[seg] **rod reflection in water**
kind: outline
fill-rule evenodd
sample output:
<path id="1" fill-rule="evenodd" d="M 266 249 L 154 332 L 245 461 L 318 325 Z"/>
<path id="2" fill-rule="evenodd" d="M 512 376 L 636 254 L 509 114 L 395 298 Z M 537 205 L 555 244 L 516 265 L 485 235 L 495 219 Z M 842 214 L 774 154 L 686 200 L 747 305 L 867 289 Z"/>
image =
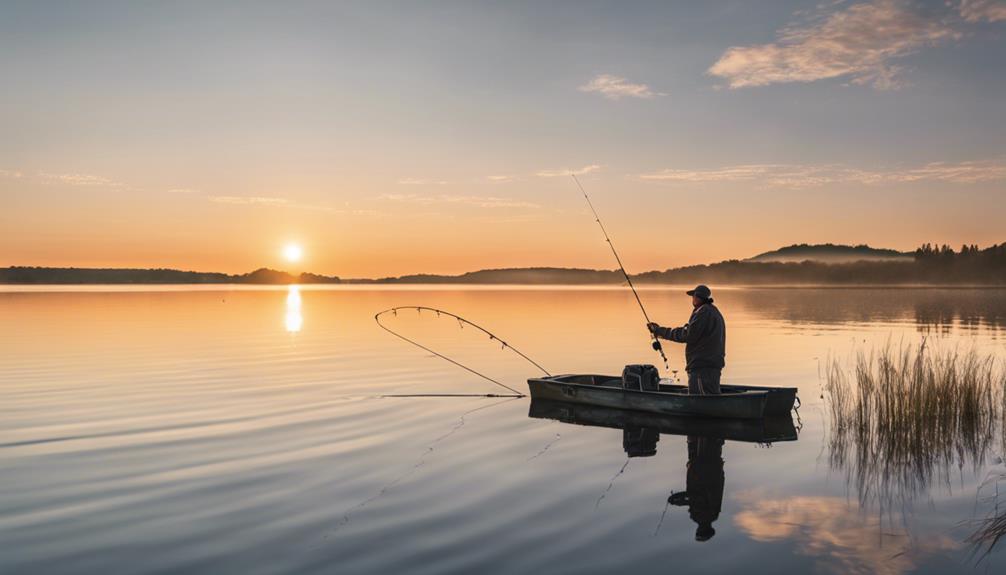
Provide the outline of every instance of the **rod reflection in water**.
<path id="1" fill-rule="evenodd" d="M 293 333 L 300 332 L 303 324 L 302 305 L 302 299 L 299 285 L 289 285 L 286 300 L 285 327 L 287 332 Z"/>

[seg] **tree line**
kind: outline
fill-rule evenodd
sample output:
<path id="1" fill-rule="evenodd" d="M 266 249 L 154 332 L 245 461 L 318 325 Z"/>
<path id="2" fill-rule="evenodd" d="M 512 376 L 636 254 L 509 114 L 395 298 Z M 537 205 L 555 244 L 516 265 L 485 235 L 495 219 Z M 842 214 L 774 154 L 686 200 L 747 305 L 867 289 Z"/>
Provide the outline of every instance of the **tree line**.
<path id="1" fill-rule="evenodd" d="M 964 245 L 958 252 L 947 245 L 924 244 L 915 251 L 913 259 L 908 261 L 862 261 L 831 264 L 813 261 L 793 262 L 756 262 L 732 260 L 709 265 L 700 265 L 639 274 L 640 282 L 685 284 L 692 283 L 749 284 L 891 284 L 951 284 L 1006 285 L 1006 242 L 981 249 L 976 245 Z"/>

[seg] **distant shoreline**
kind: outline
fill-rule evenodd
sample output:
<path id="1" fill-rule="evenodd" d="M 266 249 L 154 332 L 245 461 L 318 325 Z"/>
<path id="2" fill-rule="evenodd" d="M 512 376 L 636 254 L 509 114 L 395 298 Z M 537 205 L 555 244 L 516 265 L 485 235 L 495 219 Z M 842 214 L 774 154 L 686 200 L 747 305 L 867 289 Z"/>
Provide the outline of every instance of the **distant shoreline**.
<path id="1" fill-rule="evenodd" d="M 55 278 L 49 273 L 34 273 L 27 277 L 10 277 L 6 272 L 13 268 L 0 268 L 0 287 L 60 287 L 113 286 L 126 287 L 155 286 L 244 288 L 297 286 L 306 287 L 433 287 L 456 288 L 535 288 L 578 287 L 596 289 L 604 288 L 617 289 L 627 286 L 619 272 L 596 270 L 570 270 L 570 277 L 557 277 L 563 274 L 547 273 L 537 276 L 532 272 L 517 273 L 528 277 L 513 280 L 514 270 L 499 270 L 500 277 L 494 277 L 495 269 L 456 276 L 437 276 L 370 279 L 342 279 L 311 275 L 297 276 L 280 272 L 278 277 L 246 279 L 249 275 L 189 279 L 188 274 L 203 275 L 199 272 L 179 272 L 179 278 L 137 277 L 123 277 L 117 274 L 88 273 L 86 280 L 69 277 Z M 704 271 L 697 269 L 680 274 L 670 272 L 648 272 L 631 276 L 638 289 L 660 289 L 694 285 L 704 283 L 724 288 L 792 289 L 797 288 L 832 289 L 991 288 L 1006 288 L 1006 276 L 991 277 L 983 281 L 963 277 L 958 281 L 921 281 L 912 274 L 904 274 L 905 281 L 888 281 L 842 278 L 838 281 L 824 281 L 800 278 L 784 278 L 789 273 L 773 273 L 770 278 L 744 278 L 733 272 L 728 278 L 714 269 Z M 801 266 L 805 264 L 776 264 L 783 266 Z M 827 267 L 834 267 L 839 264 L 818 264 Z M 664 280 L 665 275 L 680 276 Z M 765 266 L 770 264 L 748 264 L 754 266 Z"/>
<path id="2" fill-rule="evenodd" d="M 0 293 L 84 292 L 203 291 L 284 291 L 292 287 L 313 291 L 336 290 L 354 291 L 359 290 L 443 291 L 456 290 L 488 291 L 499 290 L 529 291 L 540 290 L 597 291 L 616 291 L 627 290 L 627 286 L 611 284 L 545 284 L 397 283 L 282 284 L 210 283 L 159 283 L 23 284 L 0 283 Z M 1006 290 L 1006 283 L 1000 284 L 736 284 L 710 284 L 719 291 L 745 290 L 881 290 L 886 291 L 907 290 Z M 682 290 L 689 288 L 693 284 L 644 284 L 635 286 L 639 292 Z"/>
<path id="3" fill-rule="evenodd" d="M 721 286 L 774 287 L 909 287 L 971 286 L 1006 287 L 1006 243 L 981 249 L 976 246 L 963 246 L 959 252 L 945 246 L 936 248 L 927 244 L 915 252 L 911 259 L 868 259 L 841 262 L 812 260 L 796 261 L 770 261 L 730 260 L 707 265 L 697 265 L 631 274 L 633 283 L 640 287 L 706 284 Z M 542 267 L 487 269 L 456 275 L 418 274 L 380 278 L 343 278 L 310 273 L 291 274 L 283 271 L 261 268 L 245 274 L 232 274 L 169 269 L 69 268 L 13 266 L 0 269 L 0 285 L 372 285 L 618 286 L 626 283 L 622 271 L 575 268 Z M 808 249 L 823 250 L 825 258 L 836 246 L 796 246 L 802 255 Z"/>

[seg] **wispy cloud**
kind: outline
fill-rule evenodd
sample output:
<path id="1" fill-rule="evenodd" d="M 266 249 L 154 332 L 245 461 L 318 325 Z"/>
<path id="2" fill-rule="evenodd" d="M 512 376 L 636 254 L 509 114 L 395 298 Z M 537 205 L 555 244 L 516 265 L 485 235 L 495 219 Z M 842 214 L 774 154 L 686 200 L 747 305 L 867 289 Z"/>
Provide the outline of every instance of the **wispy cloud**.
<path id="1" fill-rule="evenodd" d="M 932 163 L 916 168 L 894 173 L 890 175 L 898 180 L 907 182 L 925 180 L 936 180 L 957 183 L 978 183 L 982 182 L 1006 180 L 1006 163 L 1002 162 L 985 161 L 980 162 L 945 163 L 945 162 Z"/>
<path id="2" fill-rule="evenodd" d="M 290 203 L 286 198 L 271 197 L 244 196 L 208 196 L 207 198 L 210 202 L 226 204 L 245 205 L 285 205 Z"/>
<path id="3" fill-rule="evenodd" d="M 712 75 L 725 79 L 729 87 L 736 88 L 794 82 L 809 82 L 830 78 L 849 78 L 852 83 L 874 86 L 879 89 L 894 89 L 904 84 L 899 77 L 900 68 L 892 62 L 928 46 L 961 36 L 946 16 L 937 16 L 916 8 L 906 0 L 877 0 L 850 6 L 836 12 L 783 28 L 778 34 L 775 42 L 759 45 L 729 48 L 707 72 Z"/>
<path id="4" fill-rule="evenodd" d="M 34 184 L 57 187 L 70 187 L 89 188 L 97 190 L 111 190 L 130 192 L 138 192 L 143 191 L 141 188 L 107 177 L 89 173 L 73 172 L 56 172 L 34 171 L 27 172 L 20 170 L 0 170 L 0 177 L 4 178 L 21 179 Z"/>
<path id="5" fill-rule="evenodd" d="M 582 175 L 595 172 L 600 170 L 602 166 L 595 164 L 590 164 L 577 169 L 571 168 L 540 170 L 535 174 L 539 177 L 567 177 L 571 174 L 578 175 Z"/>
<path id="6" fill-rule="evenodd" d="M 1006 3 L 1001 0 L 961 0 L 960 8 L 960 12 L 963 19 L 969 22 L 974 23 L 985 21 L 994 22 L 1006 20 Z"/>
<path id="7" fill-rule="evenodd" d="M 637 177 L 644 180 L 688 182 L 692 183 L 701 182 L 746 181 L 765 176 L 770 171 L 785 167 L 780 165 L 749 164 L 745 165 L 728 166 L 714 169 L 702 170 L 672 169 L 665 169 L 654 172 L 641 174 Z"/>
<path id="8" fill-rule="evenodd" d="M 487 180 L 492 183 L 507 183 L 512 182 L 518 180 L 517 176 L 509 175 L 491 175 L 486 177 Z"/>
<path id="9" fill-rule="evenodd" d="M 442 180 L 434 180 L 415 178 L 408 177 L 404 178 L 401 178 L 396 182 L 400 185 L 444 185 L 448 184 L 448 181 Z"/>
<path id="10" fill-rule="evenodd" d="M 530 212 L 506 214 L 500 212 L 492 213 L 491 215 L 477 216 L 472 218 L 473 221 L 496 224 L 518 224 L 534 222 L 540 222 L 549 215 L 538 211 L 536 212 Z"/>
<path id="11" fill-rule="evenodd" d="M 234 205 L 257 206 L 267 206 L 345 214 L 362 215 L 375 215 L 376 213 L 369 210 L 336 209 L 330 206 L 304 203 L 280 197 L 223 195 L 205 195 L 198 190 L 187 188 L 172 188 L 165 191 L 170 194 L 192 196 L 212 203 Z M 104 177 L 91 174 L 77 173 L 59 173 L 37 172 L 31 179 L 47 184 L 93 188 L 112 188 L 122 191 L 142 191 L 138 188 L 132 187 L 120 182 Z M 22 171 L 0 170 L 0 178 L 22 178 Z"/>
<path id="12" fill-rule="evenodd" d="M 601 74 L 596 76 L 588 83 L 578 87 L 579 91 L 598 93 L 607 99 L 618 100 L 624 97 L 645 99 L 649 99 L 667 94 L 654 91 L 647 84 L 633 83 L 622 77 L 606 74 Z"/>
<path id="13" fill-rule="evenodd" d="M 42 180 L 48 183 L 55 183 L 74 186 L 91 187 L 123 187 L 122 183 L 103 177 L 91 174 L 71 173 L 48 173 L 42 172 L 38 174 Z"/>
<path id="14" fill-rule="evenodd" d="M 536 209 L 541 206 L 534 203 L 505 197 L 462 195 L 450 195 L 446 194 L 432 195 L 404 194 L 383 194 L 380 199 L 391 201 L 412 203 L 425 205 L 442 204 L 457 204 L 473 206 L 483 208 L 531 208 Z"/>
<path id="15" fill-rule="evenodd" d="M 695 184 L 725 182 L 750 182 L 759 187 L 772 188 L 809 188 L 838 183 L 880 184 L 889 183 L 905 183 L 929 181 L 962 184 L 971 184 L 1006 180 L 1006 162 L 999 160 L 960 162 L 936 162 L 913 167 L 895 167 L 884 169 L 862 169 L 839 165 L 743 164 L 703 170 L 667 169 L 638 175 L 639 180 Z"/>
<path id="16" fill-rule="evenodd" d="M 346 213 L 363 214 L 365 210 L 357 210 L 353 211 L 337 209 L 329 206 L 302 203 L 279 197 L 247 196 L 224 196 L 213 195 L 206 196 L 206 200 L 215 203 L 233 205 L 260 206 L 285 208 L 338 213 Z"/>

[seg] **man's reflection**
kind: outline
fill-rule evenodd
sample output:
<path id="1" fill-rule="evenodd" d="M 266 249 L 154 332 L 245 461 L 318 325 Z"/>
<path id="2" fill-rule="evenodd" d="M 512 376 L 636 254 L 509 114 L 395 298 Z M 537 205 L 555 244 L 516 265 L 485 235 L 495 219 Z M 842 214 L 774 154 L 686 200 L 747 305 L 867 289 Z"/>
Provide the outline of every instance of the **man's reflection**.
<path id="1" fill-rule="evenodd" d="M 724 463 L 722 456 L 723 439 L 699 436 L 687 436 L 688 456 L 686 479 L 686 491 L 672 494 L 667 501 L 672 505 L 689 507 L 689 516 L 697 525 L 695 536 L 696 541 L 707 541 L 716 534 L 712 524 L 718 519 L 721 509 L 725 482 Z M 623 430 L 623 449 L 628 457 L 648 457 L 656 454 L 660 434 L 657 430 L 642 427 L 626 426 Z"/>
<path id="2" fill-rule="evenodd" d="M 687 436 L 688 458 L 686 480 L 686 491 L 672 494 L 667 501 L 674 506 L 688 506 L 690 518 L 698 524 L 695 535 L 696 541 L 707 541 L 715 535 L 715 530 L 711 524 L 718 519 L 721 509 L 725 482 L 724 463 L 722 456 L 723 439 L 709 437 Z"/>
<path id="3" fill-rule="evenodd" d="M 666 505 L 687 506 L 690 518 L 697 524 L 695 536 L 697 541 L 707 541 L 715 535 L 714 523 L 720 516 L 725 485 L 724 461 L 721 457 L 725 440 L 767 444 L 776 442 L 797 441 L 798 434 L 791 416 L 753 420 L 705 420 L 694 418 L 652 415 L 643 413 L 562 402 L 531 399 L 529 417 L 558 420 L 564 423 L 621 430 L 623 434 L 623 448 L 628 458 L 654 456 L 657 451 L 657 445 L 661 435 L 687 436 L 688 459 L 686 471 L 686 491 L 671 494 Z"/>

